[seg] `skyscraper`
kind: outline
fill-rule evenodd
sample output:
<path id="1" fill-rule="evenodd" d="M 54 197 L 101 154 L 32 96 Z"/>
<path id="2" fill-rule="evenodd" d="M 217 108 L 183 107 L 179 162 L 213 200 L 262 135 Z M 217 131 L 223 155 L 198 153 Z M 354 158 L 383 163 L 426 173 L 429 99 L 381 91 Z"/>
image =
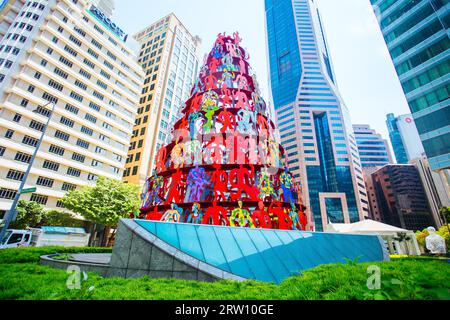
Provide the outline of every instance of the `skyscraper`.
<path id="1" fill-rule="evenodd" d="M 0 40 L 0 211 L 8 210 L 17 191 L 48 118 L 51 116 L 51 121 L 26 183 L 26 188 L 37 187 L 36 193 L 23 195 L 22 199 L 35 201 L 50 208 L 59 207 L 59 200 L 67 191 L 94 183 L 98 176 L 121 180 L 123 172 L 140 92 L 143 73 L 132 52 L 124 41 L 125 34 L 120 28 L 106 20 L 101 12 L 82 1 L 59 0 L 55 1 L 37 0 L 32 2 L 8 1 L 12 8 L 20 8 L 11 17 L 8 30 Z M 49 103 L 56 104 L 54 114 L 49 113 L 53 106 L 43 107 Z"/>
<path id="2" fill-rule="evenodd" d="M 115 0 L 88 0 L 89 3 L 95 6 L 109 18 L 111 19 L 115 9 Z"/>
<path id="3" fill-rule="evenodd" d="M 367 215 L 369 211 L 361 164 L 359 158 L 357 146 L 347 109 L 338 92 L 323 28 L 318 10 L 312 0 L 266 0 L 265 3 L 268 38 L 271 88 L 281 141 L 289 156 L 289 168 L 301 182 L 305 204 L 309 209 L 317 230 L 325 230 L 329 221 L 334 223 L 359 221 Z"/>
<path id="4" fill-rule="evenodd" d="M 386 122 L 396 157 L 399 164 L 408 164 L 411 160 L 422 156 L 424 150 L 413 118 L 411 114 L 403 115 L 396 117 L 392 114 L 388 114 Z"/>
<path id="5" fill-rule="evenodd" d="M 359 152 L 361 163 L 363 168 L 374 167 L 381 167 L 385 165 L 393 162 L 392 156 L 387 141 L 379 134 L 375 130 L 371 129 L 369 125 L 354 125 L 353 127 Z"/>
<path id="6" fill-rule="evenodd" d="M 153 171 L 157 152 L 166 142 L 170 133 L 171 125 L 181 116 L 180 111 L 181 103 L 187 99 L 197 74 L 201 41 L 198 37 L 192 35 L 173 13 L 152 24 L 134 36 L 139 43 L 141 48 L 138 60 L 145 72 L 145 79 L 138 111 L 138 115 L 135 123 L 124 176 L 125 181 L 143 185 Z"/>
<path id="7" fill-rule="evenodd" d="M 400 0 L 396 1 L 388 0 L 371 0 L 374 9 L 398 75 L 407 99 L 421 139 L 432 169 L 441 173 L 449 182 L 450 154 L 450 59 L 450 38 L 448 32 L 450 24 L 450 2 L 446 0 Z"/>
<path id="8" fill-rule="evenodd" d="M 373 183 L 381 215 L 381 221 L 391 225 L 414 231 L 422 230 L 433 224 L 432 218 L 425 193 L 416 167 L 412 165 L 386 165 L 372 174 Z"/>

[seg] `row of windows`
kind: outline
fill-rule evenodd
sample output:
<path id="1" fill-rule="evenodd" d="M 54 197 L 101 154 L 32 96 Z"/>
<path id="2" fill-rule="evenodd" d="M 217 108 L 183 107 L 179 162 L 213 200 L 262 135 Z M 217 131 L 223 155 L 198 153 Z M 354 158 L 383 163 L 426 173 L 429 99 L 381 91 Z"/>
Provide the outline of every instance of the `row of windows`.
<path id="1" fill-rule="evenodd" d="M 402 63 L 396 66 L 396 69 L 399 75 L 401 75 L 428 61 L 434 57 L 444 52 L 450 48 L 450 40 L 447 36 L 445 38 L 423 50 Z"/>
<path id="2" fill-rule="evenodd" d="M 432 82 L 433 81 L 450 73 L 450 60 L 447 60 L 429 69 L 415 77 L 403 83 L 403 88 L 406 94 Z"/>
<path id="3" fill-rule="evenodd" d="M 447 100 L 450 96 L 450 84 L 447 85 L 447 86 L 439 88 L 421 97 L 409 102 L 412 111 L 415 112 L 426 109 L 427 108 L 434 105 Z"/>

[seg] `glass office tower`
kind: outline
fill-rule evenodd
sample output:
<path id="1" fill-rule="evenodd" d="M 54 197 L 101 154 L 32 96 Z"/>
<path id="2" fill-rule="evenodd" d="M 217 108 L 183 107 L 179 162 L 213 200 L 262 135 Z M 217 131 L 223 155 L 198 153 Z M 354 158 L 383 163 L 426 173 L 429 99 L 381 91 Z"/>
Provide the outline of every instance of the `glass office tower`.
<path id="1" fill-rule="evenodd" d="M 336 223 L 345 223 L 356 222 L 368 215 L 368 203 L 357 146 L 347 109 L 339 95 L 318 10 L 312 0 L 265 0 L 266 17 L 269 51 L 271 88 L 281 141 L 287 152 L 289 159 L 289 168 L 301 183 L 305 203 L 317 231 L 325 230 L 329 222 Z"/>
<path id="2" fill-rule="evenodd" d="M 371 0 L 383 34 L 405 93 L 424 147 L 432 169 L 448 176 L 450 165 L 450 41 L 449 35 L 450 17 L 450 0 Z"/>

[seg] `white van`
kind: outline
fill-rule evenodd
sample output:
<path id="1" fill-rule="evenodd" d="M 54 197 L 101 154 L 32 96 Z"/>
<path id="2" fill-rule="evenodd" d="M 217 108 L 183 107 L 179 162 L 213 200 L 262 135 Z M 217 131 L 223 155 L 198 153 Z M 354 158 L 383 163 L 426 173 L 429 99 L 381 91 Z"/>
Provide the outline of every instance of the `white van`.
<path id="1" fill-rule="evenodd" d="M 40 229 L 33 228 L 28 230 L 8 230 L 3 240 L 0 244 L 0 249 L 34 246 L 38 247 L 49 246 L 76 247 L 85 247 L 88 245 L 90 234 L 87 234 L 83 228 L 50 227 L 49 227 L 43 227 Z"/>

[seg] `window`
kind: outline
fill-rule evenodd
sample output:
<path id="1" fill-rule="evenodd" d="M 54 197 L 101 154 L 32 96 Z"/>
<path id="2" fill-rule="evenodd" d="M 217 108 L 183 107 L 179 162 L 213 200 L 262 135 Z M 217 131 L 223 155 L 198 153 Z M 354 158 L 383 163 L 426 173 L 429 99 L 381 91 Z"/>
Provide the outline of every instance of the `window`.
<path id="1" fill-rule="evenodd" d="M 49 148 L 49 152 L 53 153 L 60 156 L 63 156 L 65 152 L 65 149 L 54 145 L 51 145 Z"/>
<path id="2" fill-rule="evenodd" d="M 65 191 L 71 191 L 76 189 L 76 185 L 75 185 L 68 183 L 64 182 L 62 186 L 62 190 Z"/>
<path id="3" fill-rule="evenodd" d="M 79 111 L 80 110 L 76 107 L 72 105 L 68 104 L 66 104 L 65 109 L 72 113 L 77 115 Z"/>
<path id="4" fill-rule="evenodd" d="M 2 146 L 0 146 L 0 156 L 3 156 L 5 152 L 6 148 Z"/>
<path id="5" fill-rule="evenodd" d="M 45 124 L 39 122 L 34 120 L 33 119 L 30 123 L 29 127 L 38 131 L 43 132 L 44 128 L 45 128 Z"/>
<path id="6" fill-rule="evenodd" d="M 42 205 L 46 205 L 48 201 L 48 196 L 45 196 L 36 194 L 32 194 L 31 198 L 30 196 L 30 201 L 35 202 L 36 202 Z"/>
<path id="7" fill-rule="evenodd" d="M 71 119 L 66 118 L 63 116 L 61 116 L 60 123 L 61 123 L 69 127 L 73 127 L 74 125 L 74 121 L 70 120 Z"/>
<path id="8" fill-rule="evenodd" d="M 9 179 L 13 180 L 22 181 L 23 178 L 25 173 L 23 172 L 11 169 L 10 169 L 7 174 L 6 178 Z"/>
<path id="9" fill-rule="evenodd" d="M 85 162 L 85 156 L 81 155 L 77 153 L 73 153 L 72 158 L 74 160 L 78 162 L 83 163 Z"/>
<path id="10" fill-rule="evenodd" d="M 25 136 L 22 140 L 22 143 L 33 147 L 36 147 L 38 143 L 38 139 L 33 138 L 29 136 Z"/>
<path id="11" fill-rule="evenodd" d="M 55 137 L 62 140 L 67 141 L 69 140 L 70 136 L 70 135 L 59 130 L 58 129 L 55 133 Z"/>
<path id="12" fill-rule="evenodd" d="M 68 168 L 67 173 L 68 175 L 76 177 L 80 177 L 81 173 L 81 171 L 77 169 L 73 168 Z"/>
<path id="13" fill-rule="evenodd" d="M 84 126 L 81 127 L 81 132 L 86 134 L 90 136 L 94 135 L 93 134 L 93 130 Z"/>
<path id="14" fill-rule="evenodd" d="M 13 118 L 14 123 L 15 122 L 19 122 L 21 119 L 21 115 L 17 113 L 16 113 Z"/>
<path id="15" fill-rule="evenodd" d="M 5 134 L 5 138 L 10 139 L 11 139 L 14 133 L 14 131 L 9 129 L 8 129 Z"/>
<path id="16" fill-rule="evenodd" d="M 81 147 L 85 149 L 88 149 L 89 148 L 89 144 L 88 142 L 81 139 L 78 139 L 76 145 Z"/>
<path id="17" fill-rule="evenodd" d="M 55 180 L 39 176 L 36 183 L 37 185 L 49 188 L 52 188 Z"/>
<path id="18" fill-rule="evenodd" d="M 43 169 L 44 168 L 54 171 L 58 171 L 59 169 L 59 164 L 57 163 L 52 162 L 47 160 L 45 160 L 43 165 Z"/>
<path id="19" fill-rule="evenodd" d="M 21 152 L 17 152 L 15 158 L 15 160 L 21 162 L 26 163 L 30 163 L 31 157 L 32 156 Z"/>
<path id="20" fill-rule="evenodd" d="M 50 117 L 51 113 L 51 110 L 48 109 L 41 106 L 38 106 L 35 112 L 46 117 Z"/>
<path id="21" fill-rule="evenodd" d="M 17 193 L 17 191 L 15 190 L 4 188 L 0 188 L 0 198 L 4 199 L 13 200 L 15 197 Z"/>

